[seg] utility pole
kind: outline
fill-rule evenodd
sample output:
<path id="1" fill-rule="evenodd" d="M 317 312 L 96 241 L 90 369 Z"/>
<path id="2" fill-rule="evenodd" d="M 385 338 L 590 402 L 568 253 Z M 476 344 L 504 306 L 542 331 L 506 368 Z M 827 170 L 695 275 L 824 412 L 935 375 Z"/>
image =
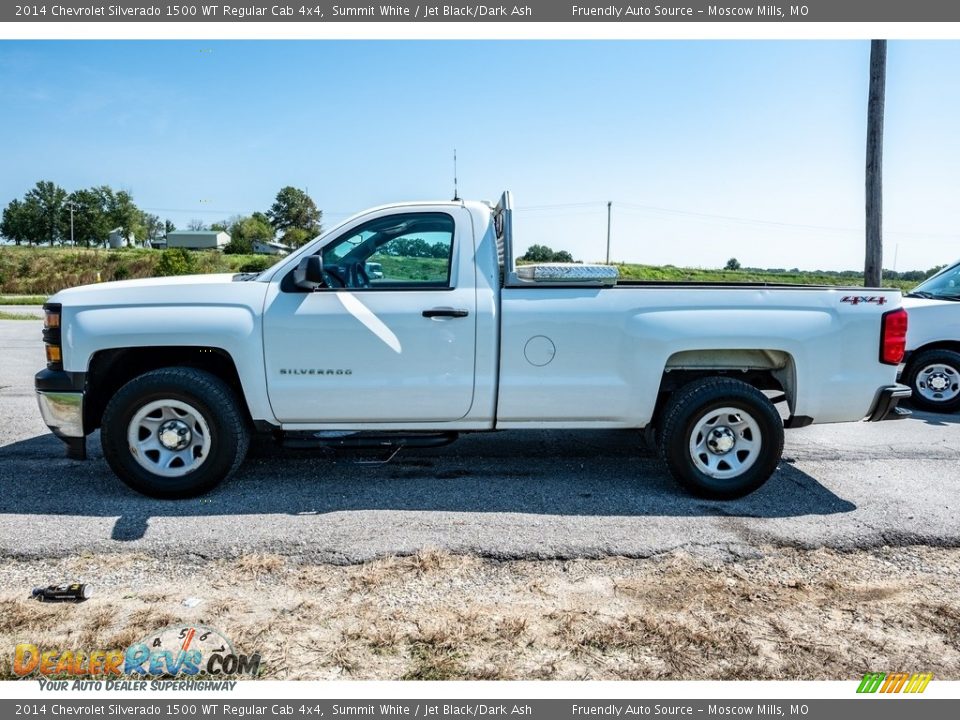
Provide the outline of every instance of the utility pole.
<path id="1" fill-rule="evenodd" d="M 866 155 L 865 202 L 865 236 L 866 245 L 864 281 L 866 287 L 880 287 L 882 278 L 882 161 L 886 64 L 886 40 L 871 40 L 868 111 Z"/>
<path id="2" fill-rule="evenodd" d="M 611 213 L 612 201 L 608 201 L 607 206 L 608 211 L 607 234 L 606 257 L 606 264 L 610 265 L 610 250 L 611 228 Z"/>
<path id="3" fill-rule="evenodd" d="M 74 211 L 76 207 L 76 203 L 73 201 L 68 201 L 63 205 L 69 208 L 70 212 L 70 235 L 71 245 L 75 245 L 74 238 Z"/>

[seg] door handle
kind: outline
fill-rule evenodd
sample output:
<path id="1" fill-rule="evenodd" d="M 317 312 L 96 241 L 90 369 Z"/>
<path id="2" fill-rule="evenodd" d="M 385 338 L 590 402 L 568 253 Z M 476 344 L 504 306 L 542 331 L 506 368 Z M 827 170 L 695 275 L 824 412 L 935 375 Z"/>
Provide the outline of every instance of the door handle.
<path id="1" fill-rule="evenodd" d="M 467 310 L 450 308 L 434 308 L 432 309 L 424 310 L 421 315 L 426 318 L 448 317 L 453 318 L 459 318 L 466 317 L 470 314 Z"/>

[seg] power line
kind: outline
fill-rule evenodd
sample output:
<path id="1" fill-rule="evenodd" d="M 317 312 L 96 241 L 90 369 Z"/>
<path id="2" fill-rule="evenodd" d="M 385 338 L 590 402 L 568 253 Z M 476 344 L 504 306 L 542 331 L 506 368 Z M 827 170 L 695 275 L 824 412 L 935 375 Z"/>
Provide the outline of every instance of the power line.
<path id="1" fill-rule="evenodd" d="M 155 212 L 178 212 L 198 214 L 216 214 L 220 215 L 225 214 L 242 214 L 250 211 L 247 210 L 228 209 L 209 209 L 187 208 L 169 208 L 147 207 L 143 207 L 140 209 Z"/>
<path id="2" fill-rule="evenodd" d="M 619 210 L 631 214 L 653 214 L 711 222 L 717 222 L 785 229 L 807 230 L 820 232 L 861 233 L 863 228 L 841 227 L 799 223 L 793 223 L 755 218 L 715 214 L 615 201 Z M 603 212 L 606 201 L 570 203 L 563 204 L 517 207 L 516 212 L 532 212 L 546 210 L 561 211 L 565 209 L 577 209 L 590 206 L 596 207 L 595 213 Z M 905 237 L 959 239 L 960 233 L 935 233 L 887 230 L 885 234 Z"/>
<path id="3" fill-rule="evenodd" d="M 606 204 L 606 201 L 587 201 L 589 202 L 566 203 L 531 206 L 521 206 L 513 209 L 518 212 L 532 212 L 548 210 L 553 210 L 569 208 L 580 208 L 590 206 L 602 206 Z"/>

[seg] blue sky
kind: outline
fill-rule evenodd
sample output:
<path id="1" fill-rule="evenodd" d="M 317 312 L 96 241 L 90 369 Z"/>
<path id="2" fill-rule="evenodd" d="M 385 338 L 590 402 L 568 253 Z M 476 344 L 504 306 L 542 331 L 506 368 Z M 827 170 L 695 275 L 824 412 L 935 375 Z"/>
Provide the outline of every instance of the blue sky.
<path id="1" fill-rule="evenodd" d="M 860 269 L 863 255 L 863 172 L 869 43 L 865 41 L 510 41 L 141 41 L 119 42 L 0 41 L 0 135 L 3 139 L 0 204 L 21 196 L 39 179 L 52 179 L 69 190 L 101 184 L 129 190 L 141 207 L 183 226 L 194 217 L 210 222 L 268 207 L 281 185 L 305 186 L 324 211 L 326 227 L 367 206 L 398 200 L 449 198 L 452 194 L 452 150 L 457 147 L 461 197 L 494 200 L 504 187 L 515 192 L 517 242 L 567 249 L 582 260 L 603 259 L 606 240 L 606 200 L 613 200 L 612 258 L 620 261 L 716 267 L 735 255 L 745 266 Z M 885 267 L 928 268 L 960 257 L 960 42 L 891 42 L 889 46 L 885 158 Z"/>

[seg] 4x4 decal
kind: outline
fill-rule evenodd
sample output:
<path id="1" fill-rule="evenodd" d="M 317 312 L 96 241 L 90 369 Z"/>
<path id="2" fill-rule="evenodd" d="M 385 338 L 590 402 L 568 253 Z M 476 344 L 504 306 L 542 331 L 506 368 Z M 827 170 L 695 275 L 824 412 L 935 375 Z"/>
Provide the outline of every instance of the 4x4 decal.
<path id="1" fill-rule="evenodd" d="M 842 297 L 841 302 L 854 305 L 865 304 L 872 304 L 883 305 L 887 302 L 887 298 L 883 296 L 857 296 L 850 295 Z"/>

